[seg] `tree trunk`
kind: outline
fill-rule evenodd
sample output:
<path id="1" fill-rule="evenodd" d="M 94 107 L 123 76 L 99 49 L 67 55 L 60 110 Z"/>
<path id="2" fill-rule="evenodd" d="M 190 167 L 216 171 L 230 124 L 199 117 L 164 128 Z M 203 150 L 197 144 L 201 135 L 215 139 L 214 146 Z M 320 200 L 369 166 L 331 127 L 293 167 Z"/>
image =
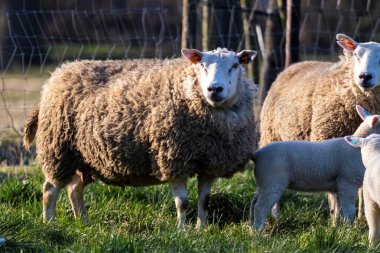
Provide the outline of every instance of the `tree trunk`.
<path id="1" fill-rule="evenodd" d="M 276 7 L 276 0 L 270 0 L 268 9 L 271 11 L 267 19 L 265 33 L 265 52 L 262 53 L 264 57 L 262 66 L 261 71 L 260 78 L 259 105 L 257 106 L 261 107 L 264 101 L 268 91 L 271 85 L 277 76 L 277 75 L 283 68 L 283 55 L 284 51 L 282 48 L 282 44 L 283 30 L 279 11 Z"/>
<path id="2" fill-rule="evenodd" d="M 286 30 L 286 46 L 285 67 L 287 67 L 291 64 L 299 61 L 299 31 L 300 9 L 300 0 L 287 0 L 287 7 Z"/>
<path id="3" fill-rule="evenodd" d="M 240 0 L 240 5 L 243 10 L 242 14 L 242 15 L 244 38 L 245 49 L 249 49 L 248 50 L 252 49 L 251 43 L 250 26 L 250 15 L 245 11 L 243 11 L 248 9 L 247 8 L 246 0 Z M 254 78 L 253 77 L 253 64 L 247 66 L 247 74 L 250 79 Z"/>
<path id="4" fill-rule="evenodd" d="M 202 51 L 209 51 L 209 5 L 208 0 L 203 0 L 202 7 Z"/>
<path id="5" fill-rule="evenodd" d="M 181 48 L 187 48 L 188 46 L 188 36 L 189 24 L 189 20 L 188 16 L 189 8 L 188 0 L 183 0 L 182 3 L 182 25 L 181 44 Z"/>

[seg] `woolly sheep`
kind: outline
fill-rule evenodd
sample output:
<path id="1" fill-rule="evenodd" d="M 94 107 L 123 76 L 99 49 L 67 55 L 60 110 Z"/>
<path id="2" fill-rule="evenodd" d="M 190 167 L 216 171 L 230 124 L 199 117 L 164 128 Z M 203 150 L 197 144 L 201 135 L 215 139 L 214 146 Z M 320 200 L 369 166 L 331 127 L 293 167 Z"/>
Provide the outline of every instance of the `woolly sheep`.
<path id="1" fill-rule="evenodd" d="M 337 34 L 337 43 L 344 49 L 344 53 L 339 62 L 306 61 L 294 64 L 287 68 L 279 75 L 269 91 L 263 105 L 260 117 L 260 148 L 274 141 L 295 140 L 301 140 L 318 141 L 352 134 L 360 123 L 360 118 L 355 114 L 354 105 L 360 104 L 372 112 L 380 112 L 380 88 L 376 87 L 380 84 L 380 44 L 375 42 L 359 43 L 344 34 Z M 334 200 L 334 195 L 329 197 Z"/>
<path id="2" fill-rule="evenodd" d="M 201 52 L 194 49 L 182 49 L 182 54 L 187 59 L 155 60 L 144 59 L 115 61 L 78 61 L 65 64 L 56 70 L 43 87 L 40 103 L 27 121 L 24 139 L 25 145 L 29 147 L 36 134 L 37 160 L 42 168 L 46 180 L 43 187 L 43 219 L 49 221 L 54 218 L 55 206 L 59 190 L 68 184 L 69 195 L 75 216 L 86 217 L 86 212 L 83 201 L 83 189 L 88 176 L 99 179 L 107 184 L 139 186 L 168 183 L 173 193 L 177 210 L 178 227 L 184 227 L 188 196 L 186 186 L 188 178 L 197 174 L 198 178 L 198 215 L 197 226 L 205 226 L 210 190 L 214 179 L 218 177 L 230 177 L 236 172 L 244 169 L 257 142 L 253 112 L 253 101 L 256 85 L 245 77 L 242 64 L 249 64 L 256 55 L 255 51 L 247 50 L 237 53 L 220 48 L 209 52 Z"/>
<path id="3" fill-rule="evenodd" d="M 250 215 L 251 225 L 256 229 L 263 229 L 265 224 L 265 218 L 271 207 L 279 200 L 283 193 L 287 188 L 299 191 L 319 192 L 322 191 L 330 192 L 337 195 L 339 200 L 336 207 L 335 218 L 338 218 L 340 210 L 342 218 L 351 222 L 353 221 L 355 214 L 355 198 L 357 191 L 362 184 L 363 175 L 365 169 L 362 163 L 359 151 L 345 144 L 344 137 L 323 141 L 316 142 L 304 141 L 292 141 L 274 142 L 260 149 L 253 154 L 253 160 L 255 164 L 254 171 L 258 188 L 257 194 L 251 204 Z M 358 136 L 366 136 L 373 132 L 380 133 L 379 115 L 366 115 L 366 111 L 357 105 L 357 110 L 365 119 L 355 133 Z"/>
<path id="4" fill-rule="evenodd" d="M 369 240 L 371 244 L 377 243 L 380 235 L 380 134 L 372 134 L 365 138 L 358 137 L 354 136 L 346 136 L 345 139 L 348 143 L 354 147 L 360 147 L 361 149 L 362 160 L 366 169 L 364 175 L 363 187 L 365 208 L 365 214 L 366 218 L 369 228 Z"/>

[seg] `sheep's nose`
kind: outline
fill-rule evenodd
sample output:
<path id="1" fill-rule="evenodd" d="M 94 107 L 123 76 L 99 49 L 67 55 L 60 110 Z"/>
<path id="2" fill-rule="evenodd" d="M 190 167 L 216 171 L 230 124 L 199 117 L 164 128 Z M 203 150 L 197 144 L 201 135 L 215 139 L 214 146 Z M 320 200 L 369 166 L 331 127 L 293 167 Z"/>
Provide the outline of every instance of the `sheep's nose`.
<path id="1" fill-rule="evenodd" d="M 211 93 L 216 94 L 217 94 L 223 91 L 223 87 L 219 86 L 211 86 L 206 89 Z"/>
<path id="2" fill-rule="evenodd" d="M 359 77 L 361 79 L 364 81 L 367 81 L 372 79 L 372 74 L 371 74 L 367 72 L 364 72 L 360 74 Z"/>

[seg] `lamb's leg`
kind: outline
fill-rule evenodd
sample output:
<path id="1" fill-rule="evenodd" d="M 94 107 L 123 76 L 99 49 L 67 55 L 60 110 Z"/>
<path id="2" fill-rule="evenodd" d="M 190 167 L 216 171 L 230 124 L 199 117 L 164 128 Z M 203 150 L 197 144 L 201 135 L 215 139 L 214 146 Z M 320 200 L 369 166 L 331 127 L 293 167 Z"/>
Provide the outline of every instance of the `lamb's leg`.
<path id="1" fill-rule="evenodd" d="M 332 223 L 334 226 L 338 224 L 339 222 L 340 209 L 338 197 L 336 193 L 332 192 L 328 192 L 327 195 L 327 199 L 329 206 L 330 215 L 330 219 Z"/>
<path id="2" fill-rule="evenodd" d="M 286 188 L 286 185 L 277 184 L 275 188 L 266 189 L 259 186 L 257 196 L 251 203 L 251 206 L 250 211 L 251 209 L 250 219 L 251 219 L 250 223 L 252 224 L 252 209 L 253 211 L 253 227 L 257 230 L 264 230 L 265 226 L 266 217 L 273 205 L 278 202 Z"/>
<path id="3" fill-rule="evenodd" d="M 361 188 L 363 187 L 359 188 L 358 195 L 359 200 L 358 205 L 358 219 L 361 219 L 363 217 L 364 211 L 364 205 L 363 192 L 363 188 Z"/>
<path id="4" fill-rule="evenodd" d="M 335 226 L 338 223 L 339 219 L 339 214 L 340 210 L 338 200 L 336 193 L 330 192 L 327 193 L 330 216 L 330 219 Z"/>
<path id="5" fill-rule="evenodd" d="M 85 221 L 87 221 L 87 213 L 84 202 L 83 197 L 83 193 L 85 185 L 85 183 L 83 179 L 82 178 L 81 172 L 77 171 L 73 176 L 71 181 L 68 185 L 67 192 L 68 190 L 68 194 L 72 207 L 73 212 L 75 218 L 81 218 Z"/>
<path id="6" fill-rule="evenodd" d="M 273 216 L 274 218 L 277 219 L 280 217 L 280 203 L 278 202 L 276 203 L 275 204 L 272 208 L 271 211 L 272 218 Z"/>
<path id="7" fill-rule="evenodd" d="M 342 185 L 338 186 L 338 191 L 337 196 L 338 194 L 339 205 L 341 208 L 341 215 L 344 221 L 348 221 L 349 223 L 353 223 L 355 217 L 356 211 L 355 199 L 356 199 L 358 188 L 344 184 L 342 187 Z"/>
<path id="8" fill-rule="evenodd" d="M 55 211 L 56 207 L 56 202 L 60 191 L 62 187 L 61 185 L 54 185 L 47 180 L 44 183 L 42 191 L 43 195 L 43 218 L 44 222 L 49 222 L 54 220 Z"/>
<path id="9" fill-rule="evenodd" d="M 174 197 L 175 202 L 177 211 L 177 216 L 178 228 L 184 228 L 185 225 L 186 213 L 188 205 L 188 199 L 187 184 L 187 180 L 186 178 L 184 179 L 177 179 L 170 182 L 169 184 Z"/>
<path id="10" fill-rule="evenodd" d="M 198 175 L 198 212 L 197 223 L 196 227 L 199 228 L 204 228 L 206 224 L 208 211 L 208 207 L 210 198 L 210 194 L 211 188 L 215 178 L 203 175 Z"/>
<path id="11" fill-rule="evenodd" d="M 378 241 L 378 240 L 380 233 L 380 211 L 379 207 L 370 197 L 367 191 L 364 189 L 363 195 L 364 199 L 364 206 L 365 216 L 368 224 L 369 230 L 369 236 L 368 238 L 371 245 L 375 245 Z"/>

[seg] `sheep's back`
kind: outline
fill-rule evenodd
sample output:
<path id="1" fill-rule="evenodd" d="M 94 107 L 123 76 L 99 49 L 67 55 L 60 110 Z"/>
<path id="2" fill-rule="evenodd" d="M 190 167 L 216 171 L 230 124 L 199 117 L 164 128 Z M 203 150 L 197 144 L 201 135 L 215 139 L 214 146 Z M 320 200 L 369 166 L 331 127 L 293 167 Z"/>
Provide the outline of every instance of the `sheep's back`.
<path id="1" fill-rule="evenodd" d="M 315 89 L 326 89 L 323 84 L 318 81 L 326 70 L 332 65 L 330 63 L 312 62 L 304 62 L 291 65 L 281 73 L 275 81 L 269 91 L 262 108 L 261 115 L 261 134 L 260 147 L 273 141 L 286 140 L 309 140 L 311 129 L 310 123 L 312 118 L 312 99 Z"/>
<path id="2" fill-rule="evenodd" d="M 117 158 L 116 163 L 120 163 L 123 147 L 127 153 L 129 149 L 133 150 L 132 155 L 137 154 L 134 159 L 136 166 L 148 164 L 146 155 L 148 147 L 146 138 L 140 143 L 132 142 L 134 132 L 131 126 L 135 126 L 139 115 L 149 110 L 149 107 L 142 108 L 150 100 L 149 95 L 153 95 L 155 87 L 161 87 L 157 84 L 148 86 L 144 89 L 140 87 L 150 85 L 141 81 L 164 65 L 162 60 L 129 60 L 127 61 L 79 61 L 67 63 L 56 69 L 44 86 L 41 97 L 37 138 L 38 159 L 47 177 L 54 181 L 67 181 L 75 171 L 75 169 L 85 166 L 96 168 L 104 167 L 104 171 L 116 165 L 110 161 Z M 136 94 L 131 101 L 123 96 L 131 96 Z M 144 156 L 138 153 L 144 148 Z M 159 102 L 150 101 L 151 106 Z M 127 146 L 128 141 L 136 144 Z M 138 172 L 144 173 L 143 169 Z M 181 62 L 177 60 L 177 65 Z M 133 109 L 135 114 L 131 113 Z M 132 115 L 127 117 L 128 113 Z"/>
<path id="3" fill-rule="evenodd" d="M 260 145 L 262 146 L 274 141 L 287 140 L 323 140 L 348 135 L 353 133 L 359 125 L 361 121 L 355 110 L 355 104 L 361 105 L 374 113 L 380 111 L 380 106 L 378 105 L 376 97 L 379 92 L 379 87 L 370 92 L 362 93 L 353 81 L 352 66 L 353 62 L 351 58 L 346 58 L 336 63 L 322 62 L 303 62 L 295 64 L 284 70 L 278 77 L 271 88 L 265 101 L 263 107 L 261 114 L 261 136 Z"/>

